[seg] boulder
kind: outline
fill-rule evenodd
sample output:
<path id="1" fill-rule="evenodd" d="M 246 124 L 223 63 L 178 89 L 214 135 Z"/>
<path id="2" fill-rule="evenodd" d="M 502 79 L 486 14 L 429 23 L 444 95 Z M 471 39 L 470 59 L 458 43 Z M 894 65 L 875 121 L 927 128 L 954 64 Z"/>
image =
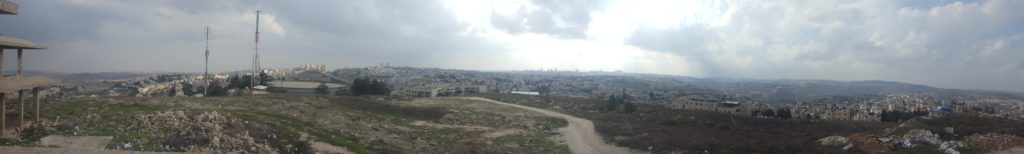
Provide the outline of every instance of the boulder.
<path id="1" fill-rule="evenodd" d="M 848 138 L 841 136 L 829 136 L 818 140 L 817 143 L 818 143 L 825 146 L 831 146 L 835 147 L 844 146 L 848 144 L 849 142 Z"/>

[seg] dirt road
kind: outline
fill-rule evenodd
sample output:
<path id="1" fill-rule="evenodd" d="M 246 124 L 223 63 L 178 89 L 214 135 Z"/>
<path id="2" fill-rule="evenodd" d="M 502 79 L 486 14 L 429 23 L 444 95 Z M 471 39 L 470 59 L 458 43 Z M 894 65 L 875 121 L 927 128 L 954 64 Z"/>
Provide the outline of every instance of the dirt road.
<path id="1" fill-rule="evenodd" d="M 113 139 L 109 136 L 68 136 L 50 135 L 39 140 L 42 146 L 57 146 L 55 147 L 32 147 L 10 146 L 0 146 L 0 154 L 23 154 L 27 153 L 40 154 L 54 154 L 77 153 L 102 154 L 117 154 L 130 153 L 153 154 L 160 154 L 175 153 L 173 152 L 155 152 L 133 151 L 127 151 L 107 149 L 103 148 Z"/>
<path id="2" fill-rule="evenodd" d="M 641 153 L 624 147 L 615 146 L 605 143 L 601 136 L 595 131 L 592 121 L 556 112 L 533 107 L 526 106 L 515 104 L 507 103 L 489 99 L 477 97 L 462 97 L 458 99 L 478 100 L 497 104 L 515 107 L 541 113 L 546 115 L 563 118 L 567 120 L 568 126 L 563 128 L 559 128 L 559 132 L 563 135 L 561 137 L 569 146 L 571 151 L 576 154 L 613 154 L 636 153 Z"/>

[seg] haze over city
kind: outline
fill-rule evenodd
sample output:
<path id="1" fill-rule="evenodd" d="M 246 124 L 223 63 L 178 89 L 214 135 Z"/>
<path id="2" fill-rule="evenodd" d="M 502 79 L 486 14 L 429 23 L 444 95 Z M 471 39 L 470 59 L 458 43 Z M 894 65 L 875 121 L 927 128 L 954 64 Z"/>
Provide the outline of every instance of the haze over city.
<path id="1" fill-rule="evenodd" d="M 204 27 L 211 26 L 211 71 L 229 71 L 249 68 L 256 9 L 264 11 L 261 48 L 264 67 L 285 67 L 308 63 L 321 63 L 334 68 L 367 66 L 385 62 L 395 66 L 433 67 L 478 70 L 543 70 L 617 71 L 707 77 L 768 79 L 883 80 L 915 83 L 947 88 L 1024 91 L 1024 24 L 1022 1 L 1002 0 L 960 1 L 800 1 L 772 2 L 750 1 L 628 1 L 618 0 L 586 1 L 466 0 L 384 1 L 355 0 L 351 1 L 133 1 L 28 0 L 19 2 L 23 10 L 16 16 L 0 16 L 4 24 L 4 35 L 32 40 L 50 48 L 26 58 L 26 69 L 59 72 L 116 72 L 121 71 L 202 72 Z"/>

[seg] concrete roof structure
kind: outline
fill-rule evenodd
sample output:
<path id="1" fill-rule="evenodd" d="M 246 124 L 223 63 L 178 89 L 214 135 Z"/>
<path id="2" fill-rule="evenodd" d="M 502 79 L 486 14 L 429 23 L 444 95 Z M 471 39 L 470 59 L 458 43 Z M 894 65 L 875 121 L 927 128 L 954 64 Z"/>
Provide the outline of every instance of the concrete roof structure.
<path id="1" fill-rule="evenodd" d="M 273 81 L 270 83 L 272 88 L 273 87 L 292 88 L 297 88 L 312 89 L 317 88 L 320 84 L 320 82 L 298 81 Z M 327 88 L 333 89 L 341 87 L 344 87 L 345 85 L 334 83 L 327 83 L 325 84 L 329 87 Z"/>
<path id="2" fill-rule="evenodd" d="M 59 84 L 59 82 L 54 80 L 43 77 L 7 77 L 4 79 L 0 80 L 0 93 L 16 93 L 17 90 L 26 89 L 31 89 L 35 87 L 42 87 L 46 86 Z"/>
<path id="3" fill-rule="evenodd" d="M 46 47 L 39 45 L 27 40 L 10 37 L 2 36 L 0 36 L 0 49 L 45 49 Z"/>
<path id="4" fill-rule="evenodd" d="M 0 0 L 0 14 L 4 14 L 17 15 L 18 9 L 18 5 L 14 3 L 7 0 Z"/>
<path id="5" fill-rule="evenodd" d="M 14 38 L 10 37 L 0 36 L 0 111 L 4 111 L 0 116 L 0 129 L 5 133 L 4 138 L 7 138 L 7 110 L 8 105 L 6 101 L 7 94 L 16 94 L 19 103 L 16 105 L 20 107 L 16 127 L 25 128 L 25 114 L 25 107 L 24 98 L 26 90 L 30 90 L 35 102 L 35 110 L 34 114 L 35 124 L 39 124 L 41 119 L 40 112 L 41 97 L 39 92 L 42 87 L 58 84 L 60 82 L 43 77 L 24 77 L 22 73 L 23 49 L 43 49 L 44 47 L 27 40 Z M 3 65 L 4 53 L 4 49 L 16 49 L 17 63 L 17 71 L 15 75 L 10 77 L 4 77 L 2 63 Z M 5 0 L 0 0 L 0 14 L 7 14 L 16 15 L 18 11 L 17 5 L 12 2 Z"/>

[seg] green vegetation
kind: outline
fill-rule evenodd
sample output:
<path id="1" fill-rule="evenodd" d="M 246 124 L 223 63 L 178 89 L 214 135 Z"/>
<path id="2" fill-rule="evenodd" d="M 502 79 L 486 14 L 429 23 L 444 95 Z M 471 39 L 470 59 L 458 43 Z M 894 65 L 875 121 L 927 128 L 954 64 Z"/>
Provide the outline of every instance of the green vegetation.
<path id="1" fill-rule="evenodd" d="M 883 111 L 881 114 L 881 121 L 886 122 L 899 122 L 911 119 L 912 118 L 921 116 L 925 116 L 929 113 L 928 112 L 922 111 L 914 112 L 892 111 Z"/>
<path id="2" fill-rule="evenodd" d="M 362 146 L 355 142 L 358 139 L 348 136 L 341 136 L 338 134 L 331 133 L 331 131 L 317 127 L 314 124 L 297 119 L 278 114 L 271 113 L 254 110 L 231 111 L 227 110 L 229 112 L 237 115 L 243 119 L 269 124 L 276 128 L 285 139 L 296 140 L 300 138 L 299 132 L 303 132 L 315 137 L 315 140 L 338 146 L 342 146 L 351 151 L 357 153 L 375 153 Z"/>
<path id="3" fill-rule="evenodd" d="M 214 81 L 210 83 L 208 95 L 211 96 L 224 96 L 229 95 L 228 90 L 231 86 L 225 87 L 223 86 L 221 82 L 218 81 Z M 238 78 L 233 78 L 236 79 Z"/>
<path id="4" fill-rule="evenodd" d="M 258 76 L 260 79 L 258 84 L 261 85 L 265 86 L 269 86 L 269 83 L 273 81 L 274 80 L 273 77 L 270 76 L 264 72 L 260 72 L 259 76 Z"/>
<path id="5" fill-rule="evenodd" d="M 635 105 L 631 102 L 625 100 L 621 97 L 617 97 L 613 96 L 609 96 L 608 100 L 606 100 L 606 110 L 609 111 L 616 111 L 620 109 L 620 106 L 623 112 L 630 113 L 636 111 L 636 105 Z M 549 97 L 545 97 L 545 101 L 546 103 L 550 103 L 550 99 Z"/>
<path id="6" fill-rule="evenodd" d="M 319 85 L 315 88 L 315 92 L 318 94 L 323 95 L 327 95 L 329 92 L 329 88 L 326 83 L 327 82 L 321 82 L 320 85 Z"/>
<path id="7" fill-rule="evenodd" d="M 551 130 L 568 124 L 564 119 L 541 116 L 523 116 L 503 110 L 496 112 L 450 112 L 449 108 L 482 109 L 480 105 L 469 105 L 465 103 L 444 101 L 425 106 L 421 104 L 408 104 L 378 100 L 383 97 L 311 96 L 306 95 L 273 94 L 257 96 L 237 96 L 194 98 L 172 97 L 139 98 L 129 97 L 115 97 L 99 99 L 76 99 L 54 103 L 44 109 L 50 119 L 57 121 L 56 130 L 33 132 L 21 142 L 7 142 L 2 144 L 31 146 L 38 143 L 39 138 L 51 134 L 97 136 L 112 136 L 113 140 L 106 148 L 117 148 L 126 143 L 133 143 L 133 150 L 156 151 L 188 151 L 184 147 L 209 148 L 215 152 L 236 151 L 238 146 L 254 145 L 281 153 L 312 153 L 314 142 L 321 142 L 343 148 L 356 153 L 437 153 L 441 152 L 468 153 L 499 153 L 504 152 L 527 153 L 558 153 L 567 149 L 550 140 Z M 515 129 L 517 133 L 487 137 L 486 134 Z M 219 138 L 220 147 L 214 147 L 214 137 Z"/>
<path id="8" fill-rule="evenodd" d="M 620 99 L 618 99 L 613 95 L 614 96 L 609 96 L 609 99 L 607 100 L 606 109 L 608 111 L 615 111 L 619 105 Z"/>
<path id="9" fill-rule="evenodd" d="M 386 83 L 380 80 L 365 78 L 358 78 L 353 81 L 353 85 L 350 87 L 352 95 L 386 95 L 390 94 L 391 90 Z"/>

